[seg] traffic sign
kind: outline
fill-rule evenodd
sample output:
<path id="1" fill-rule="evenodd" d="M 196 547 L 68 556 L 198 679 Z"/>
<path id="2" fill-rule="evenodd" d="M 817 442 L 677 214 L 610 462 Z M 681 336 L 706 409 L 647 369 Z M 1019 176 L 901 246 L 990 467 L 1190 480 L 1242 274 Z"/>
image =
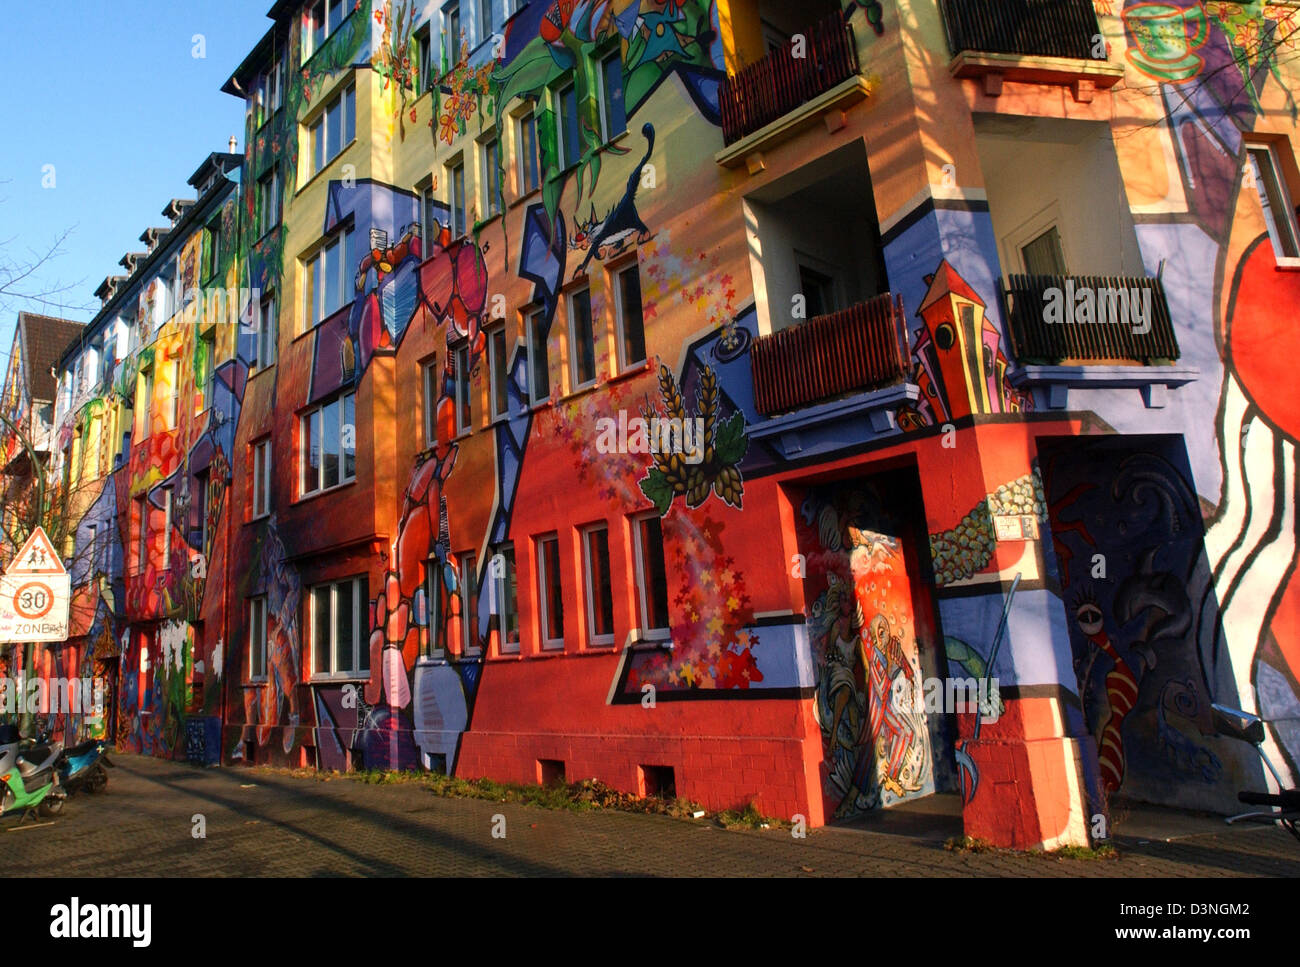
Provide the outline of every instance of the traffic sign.
<path id="1" fill-rule="evenodd" d="M 38 526 L 28 538 L 0 580 L 0 643 L 65 641 L 68 636 L 70 578 L 44 530 Z"/>
<path id="2" fill-rule="evenodd" d="M 66 574 L 66 570 L 43 528 L 38 526 L 29 536 L 5 572 L 6 575 L 59 575 Z"/>

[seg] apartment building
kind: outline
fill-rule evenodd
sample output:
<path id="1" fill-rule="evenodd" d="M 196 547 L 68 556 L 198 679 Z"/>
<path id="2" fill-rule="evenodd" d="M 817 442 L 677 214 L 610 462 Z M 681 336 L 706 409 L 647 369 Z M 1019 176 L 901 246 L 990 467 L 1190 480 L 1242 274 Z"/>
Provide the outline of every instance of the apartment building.
<path id="1" fill-rule="evenodd" d="M 1285 369 L 1292 332 L 1276 309 L 1299 302 L 1297 198 L 1294 5 L 961 0 L 540 3 L 276 2 L 267 32 L 223 87 L 248 107 L 244 155 L 209 158 L 223 178 L 127 268 L 82 339 L 95 341 L 125 318 L 106 439 L 119 450 L 113 533 L 120 542 L 120 741 L 158 754 L 327 768 L 424 768 L 511 781 L 594 778 L 640 794 L 675 793 L 714 809 L 741 806 L 819 826 L 934 794 L 960 801 L 967 834 L 1018 847 L 1082 844 L 1101 836 L 1116 798 L 1231 811 L 1237 789 L 1270 781 L 1250 755 L 1211 733 L 1210 703 L 1237 705 L 1271 720 L 1267 747 L 1293 776 L 1300 760 L 1300 653 L 1296 652 L 1295 400 Z M 169 262 L 186 251 L 221 268 L 207 279 L 244 292 L 211 338 L 159 307 Z"/>

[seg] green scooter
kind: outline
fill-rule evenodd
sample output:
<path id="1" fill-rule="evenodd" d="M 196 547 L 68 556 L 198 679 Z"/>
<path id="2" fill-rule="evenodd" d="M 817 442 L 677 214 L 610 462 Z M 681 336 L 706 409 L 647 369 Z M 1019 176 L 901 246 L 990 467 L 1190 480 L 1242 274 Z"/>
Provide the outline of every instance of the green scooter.
<path id="1" fill-rule="evenodd" d="M 24 819 L 36 812 L 45 818 L 59 814 L 67 794 L 61 789 L 56 765 L 62 750 L 62 742 L 40 744 L 20 750 L 20 734 L 14 725 L 0 725 L 0 816 L 21 811 Z"/>

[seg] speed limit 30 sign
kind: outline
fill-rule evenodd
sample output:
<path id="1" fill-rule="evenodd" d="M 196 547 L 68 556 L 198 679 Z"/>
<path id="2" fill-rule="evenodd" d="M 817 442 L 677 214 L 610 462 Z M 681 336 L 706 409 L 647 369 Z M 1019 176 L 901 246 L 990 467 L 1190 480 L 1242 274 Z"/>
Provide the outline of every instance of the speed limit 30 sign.
<path id="1" fill-rule="evenodd" d="M 70 579 L 43 529 L 37 528 L 21 548 L 0 580 L 0 642 L 50 642 L 67 640 L 68 634 Z"/>

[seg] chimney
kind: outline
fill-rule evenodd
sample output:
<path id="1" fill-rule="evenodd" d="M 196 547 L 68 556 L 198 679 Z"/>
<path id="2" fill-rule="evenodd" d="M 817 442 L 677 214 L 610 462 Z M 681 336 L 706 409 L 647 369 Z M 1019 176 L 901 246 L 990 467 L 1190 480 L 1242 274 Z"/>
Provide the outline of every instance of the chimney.
<path id="1" fill-rule="evenodd" d="M 237 140 L 236 136 L 232 135 L 229 139 L 229 153 L 233 154 L 237 152 Z"/>

